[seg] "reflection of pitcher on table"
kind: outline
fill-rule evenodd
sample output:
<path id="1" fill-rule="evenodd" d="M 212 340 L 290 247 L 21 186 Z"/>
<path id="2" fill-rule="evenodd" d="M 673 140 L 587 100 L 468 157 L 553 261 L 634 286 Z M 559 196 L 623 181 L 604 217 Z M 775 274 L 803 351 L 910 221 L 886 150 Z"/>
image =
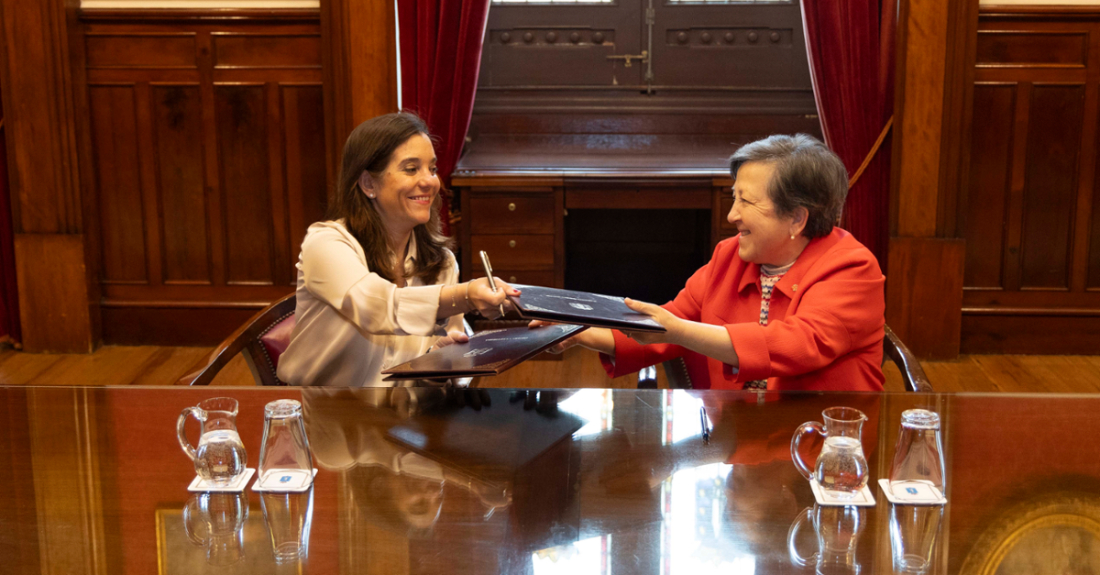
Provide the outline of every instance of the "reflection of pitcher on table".
<path id="1" fill-rule="evenodd" d="M 184 530 L 189 540 L 194 544 L 205 548 L 207 564 L 218 566 L 226 566 L 236 564 L 243 556 L 243 528 L 248 516 L 248 496 L 244 491 L 235 493 L 199 493 L 192 495 L 182 511 Z"/>
<path id="2" fill-rule="evenodd" d="M 800 513 L 790 527 L 787 540 L 791 562 L 800 567 L 815 564 L 817 574 L 859 574 L 860 566 L 856 558 L 856 552 L 860 536 L 864 531 L 866 520 L 865 510 L 859 507 L 849 506 L 840 507 L 816 505 L 811 508 L 807 508 Z M 818 550 L 808 557 L 802 556 L 798 550 L 798 536 L 802 527 L 807 522 L 811 522 L 816 535 Z"/>

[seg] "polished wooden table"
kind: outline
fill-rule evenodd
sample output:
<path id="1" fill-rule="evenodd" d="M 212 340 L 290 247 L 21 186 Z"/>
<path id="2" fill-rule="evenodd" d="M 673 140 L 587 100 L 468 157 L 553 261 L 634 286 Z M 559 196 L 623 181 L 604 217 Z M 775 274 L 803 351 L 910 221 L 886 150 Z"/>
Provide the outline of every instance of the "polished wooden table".
<path id="1" fill-rule="evenodd" d="M 6 574 L 385 573 L 641 573 L 893 573 L 891 527 L 918 520 L 934 538 L 929 573 L 1095 572 L 1100 572 L 1100 449 L 1095 442 L 1100 396 L 1061 395 L 769 393 L 602 390 L 597 389 L 546 391 L 477 390 L 492 402 L 475 411 L 473 397 L 432 391 L 269 388 L 90 388 L 0 387 L 0 571 Z M 790 435 L 801 422 L 819 420 L 824 407 L 852 406 L 869 415 L 862 437 L 873 481 L 888 474 L 902 410 L 921 407 L 942 415 L 949 504 L 941 508 L 893 508 L 875 485 L 876 507 L 814 511 L 812 493 L 790 462 Z M 237 424 L 252 468 L 258 464 L 265 403 L 280 398 L 298 399 L 305 407 L 308 435 L 319 472 L 309 493 L 293 496 L 253 493 L 195 495 L 185 490 L 195 471 L 177 443 L 174 425 L 182 409 L 217 395 L 238 399 Z M 300 543 L 300 558 L 275 562 L 274 543 Z M 701 439 L 700 406 L 714 424 L 709 443 Z"/>

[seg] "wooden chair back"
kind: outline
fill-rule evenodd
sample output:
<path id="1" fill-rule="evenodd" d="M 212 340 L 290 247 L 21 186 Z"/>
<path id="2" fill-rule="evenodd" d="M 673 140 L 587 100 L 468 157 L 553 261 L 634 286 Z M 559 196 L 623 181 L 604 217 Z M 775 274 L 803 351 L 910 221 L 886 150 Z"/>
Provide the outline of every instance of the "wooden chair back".
<path id="1" fill-rule="evenodd" d="M 296 303 L 295 293 L 291 293 L 275 302 L 258 313 L 215 348 L 204 364 L 196 370 L 180 379 L 176 384 L 183 385 L 209 385 L 224 366 L 239 353 L 243 354 L 257 384 L 266 386 L 285 385 L 276 375 L 278 357 L 286 348 L 293 328 Z"/>

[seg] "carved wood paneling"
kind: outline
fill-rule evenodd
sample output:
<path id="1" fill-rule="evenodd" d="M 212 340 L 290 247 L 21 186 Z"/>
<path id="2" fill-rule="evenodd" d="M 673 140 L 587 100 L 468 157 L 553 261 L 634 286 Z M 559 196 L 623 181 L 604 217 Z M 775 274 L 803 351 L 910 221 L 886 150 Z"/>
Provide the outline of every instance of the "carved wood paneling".
<path id="1" fill-rule="evenodd" d="M 143 204 L 140 168 L 140 143 L 137 137 L 136 99 L 133 86 L 99 86 L 89 90 L 89 107 L 94 149 L 97 157 L 112 160 L 110 165 L 103 165 L 97 172 L 97 188 L 101 193 L 101 226 L 102 278 L 104 282 L 133 283 L 148 283 L 146 262 L 144 229 L 141 225 Z"/>
<path id="2" fill-rule="evenodd" d="M 103 287 L 104 340 L 109 343 L 216 343 L 257 308 L 292 290 L 300 242 L 309 224 L 321 218 L 325 199 L 326 148 L 318 13 L 291 18 L 242 15 L 143 19 L 85 14 L 82 25 L 91 148 L 89 162 L 95 172 L 94 209 L 98 224 L 100 282 Z"/>
<path id="3" fill-rule="evenodd" d="M 1033 85 L 1031 93 L 1027 139 L 1026 182 L 1023 192 L 1020 280 L 1021 288 L 1044 288 L 1067 289 L 1072 220 L 1077 197 L 1078 161 L 1081 143 L 1081 128 L 1083 119 L 1084 87 L 1079 85 Z"/>
<path id="4" fill-rule="evenodd" d="M 960 232 L 967 240 L 962 352 L 981 353 L 1072 353 L 1100 349 L 1100 332 L 1092 327 L 1100 313 L 1100 259 L 1095 192 L 1100 116 L 1100 13 L 1067 8 L 991 9 L 982 13 L 974 72 L 973 121 L 969 185 L 959 209 Z"/>

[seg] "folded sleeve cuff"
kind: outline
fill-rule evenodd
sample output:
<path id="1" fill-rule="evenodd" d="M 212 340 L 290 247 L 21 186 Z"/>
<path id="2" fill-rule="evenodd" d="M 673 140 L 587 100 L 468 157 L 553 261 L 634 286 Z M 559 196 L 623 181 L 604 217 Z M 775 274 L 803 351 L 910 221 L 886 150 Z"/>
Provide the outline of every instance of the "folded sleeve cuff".
<path id="1" fill-rule="evenodd" d="M 646 366 L 644 362 L 645 351 L 643 346 L 627 337 L 621 332 L 617 330 L 612 330 L 615 346 L 614 358 L 604 353 L 599 354 L 600 360 L 609 377 L 615 378 L 635 372 Z"/>
<path id="2" fill-rule="evenodd" d="M 737 323 L 724 326 L 730 337 L 731 343 L 737 355 L 739 364 L 736 369 L 726 363 L 723 368 L 724 375 L 733 382 L 743 382 L 767 379 L 771 374 L 771 362 L 763 326 L 752 323 Z"/>
<path id="3" fill-rule="evenodd" d="M 439 309 L 439 301 L 442 285 L 407 287 L 395 290 L 395 313 L 398 330 L 401 334 L 424 336 L 438 335 L 446 323 L 446 319 L 437 321 L 436 316 Z"/>

